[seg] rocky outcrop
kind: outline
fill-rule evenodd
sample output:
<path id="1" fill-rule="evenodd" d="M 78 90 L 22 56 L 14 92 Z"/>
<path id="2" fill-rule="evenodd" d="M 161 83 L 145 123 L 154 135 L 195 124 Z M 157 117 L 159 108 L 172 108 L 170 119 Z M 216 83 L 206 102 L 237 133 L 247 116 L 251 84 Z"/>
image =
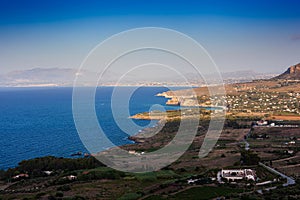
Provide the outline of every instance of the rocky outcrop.
<path id="1" fill-rule="evenodd" d="M 274 78 L 275 79 L 279 79 L 294 80 L 300 80 L 300 63 L 297 64 L 290 67 L 282 74 Z"/>
<path id="2" fill-rule="evenodd" d="M 179 100 L 175 97 L 173 97 L 173 98 L 168 100 L 166 103 L 166 105 L 175 106 L 181 105 L 180 104 Z"/>
<path id="3" fill-rule="evenodd" d="M 299 74 L 300 72 L 300 64 L 293 66 L 289 68 L 288 72 L 290 73 L 288 74 Z"/>

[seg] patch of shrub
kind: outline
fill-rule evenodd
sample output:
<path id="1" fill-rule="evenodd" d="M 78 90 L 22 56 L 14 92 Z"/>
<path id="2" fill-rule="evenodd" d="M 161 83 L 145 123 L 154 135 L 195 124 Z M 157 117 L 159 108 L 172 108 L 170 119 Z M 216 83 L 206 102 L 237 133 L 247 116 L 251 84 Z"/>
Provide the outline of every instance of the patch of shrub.
<path id="1" fill-rule="evenodd" d="M 127 193 L 125 194 L 121 197 L 117 200 L 134 200 L 139 199 L 142 195 L 141 194 L 133 193 Z"/>
<path id="2" fill-rule="evenodd" d="M 70 185 L 63 185 L 59 187 L 58 186 L 57 191 L 70 191 L 71 189 Z"/>
<path id="3" fill-rule="evenodd" d="M 58 197 L 63 197 L 64 196 L 63 192 L 57 192 L 55 196 Z"/>

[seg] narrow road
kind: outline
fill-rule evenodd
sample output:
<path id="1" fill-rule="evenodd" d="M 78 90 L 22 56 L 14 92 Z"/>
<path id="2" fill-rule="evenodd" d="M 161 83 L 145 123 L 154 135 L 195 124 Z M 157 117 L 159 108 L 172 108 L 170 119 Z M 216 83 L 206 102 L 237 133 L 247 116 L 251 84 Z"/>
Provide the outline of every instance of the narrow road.
<path id="1" fill-rule="evenodd" d="M 250 148 L 250 145 L 245 139 L 245 149 L 247 152 Z"/>
<path id="2" fill-rule="evenodd" d="M 245 137 L 243 141 L 245 144 L 245 149 L 246 151 L 250 150 L 250 145 L 247 140 L 250 135 L 251 131 L 251 128 Z"/>
<path id="3" fill-rule="evenodd" d="M 296 183 L 294 179 L 276 170 L 275 169 L 265 165 L 266 164 L 264 164 L 260 162 L 259 161 L 259 165 L 263 167 L 269 171 L 282 177 L 282 178 L 287 179 L 287 182 L 284 184 L 282 185 L 285 187 L 290 185 L 294 185 Z"/>

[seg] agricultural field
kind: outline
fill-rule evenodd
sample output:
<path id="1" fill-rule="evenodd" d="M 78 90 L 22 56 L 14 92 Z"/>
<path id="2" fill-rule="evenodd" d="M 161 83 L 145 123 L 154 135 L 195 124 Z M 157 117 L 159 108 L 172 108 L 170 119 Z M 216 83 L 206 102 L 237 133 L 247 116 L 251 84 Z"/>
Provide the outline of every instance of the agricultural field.
<path id="1" fill-rule="evenodd" d="M 297 178 L 300 174 L 300 151 L 300 127 L 255 127 L 252 131 L 249 139 L 248 139 L 251 149 L 255 151 L 259 156 L 263 162 L 283 173 Z M 297 126 L 297 123 L 293 122 L 292 126 Z"/>

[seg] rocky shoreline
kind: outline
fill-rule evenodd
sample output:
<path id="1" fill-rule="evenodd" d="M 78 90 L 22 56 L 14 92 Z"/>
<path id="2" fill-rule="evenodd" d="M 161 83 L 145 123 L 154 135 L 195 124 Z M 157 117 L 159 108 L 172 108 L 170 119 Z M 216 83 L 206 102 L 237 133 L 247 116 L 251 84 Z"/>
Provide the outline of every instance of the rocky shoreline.
<path id="1" fill-rule="evenodd" d="M 188 94 L 183 96 L 178 94 L 175 93 L 177 92 L 172 91 L 168 91 L 166 92 L 160 93 L 155 96 L 163 97 L 169 100 L 166 103 L 166 105 L 173 106 L 187 106 L 185 107 L 194 106 L 204 106 L 206 105 L 201 105 L 198 103 L 197 96 L 196 96 L 193 94 Z"/>
<path id="2" fill-rule="evenodd" d="M 155 126 L 151 127 L 149 127 L 145 128 L 136 134 L 132 136 L 129 136 L 128 139 L 135 142 L 136 143 L 141 143 L 145 142 L 145 138 L 146 139 L 153 136 L 161 130 L 165 124 L 166 121 L 162 119 L 158 121 Z"/>

